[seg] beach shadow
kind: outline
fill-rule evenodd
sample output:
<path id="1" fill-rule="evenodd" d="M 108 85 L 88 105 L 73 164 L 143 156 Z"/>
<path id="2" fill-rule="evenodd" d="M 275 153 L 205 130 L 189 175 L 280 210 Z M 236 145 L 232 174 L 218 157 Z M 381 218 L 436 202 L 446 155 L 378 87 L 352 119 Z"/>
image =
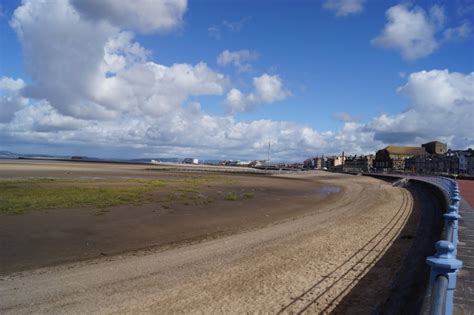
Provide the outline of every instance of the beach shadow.
<path id="1" fill-rule="evenodd" d="M 320 302 L 326 293 L 339 283 L 350 281 L 346 285 L 348 289 L 341 292 L 330 301 L 324 300 L 325 308 L 318 313 L 347 314 L 413 314 L 419 312 L 429 276 L 429 269 L 425 263 L 425 257 L 434 253 L 434 242 L 439 239 L 442 226 L 440 206 L 442 202 L 439 192 L 434 190 L 431 186 L 421 183 L 408 183 L 406 188 L 413 198 L 413 210 L 408 218 L 403 218 L 404 208 L 403 204 L 386 225 L 370 240 L 363 245 L 359 251 L 351 256 L 297 297 L 293 297 L 291 302 L 281 307 L 277 314 L 290 313 L 301 314 L 310 311 L 310 307 Z M 393 257 L 399 253 L 407 247 L 407 241 L 411 243 L 408 253 L 400 263 L 394 264 Z M 364 269 L 357 269 L 360 274 L 366 274 L 360 278 L 351 278 L 349 274 L 353 268 L 358 266 L 362 261 L 366 262 Z M 387 291 L 376 286 L 382 281 L 391 282 L 390 296 L 387 299 Z M 378 248 L 379 244 L 391 233 L 397 232 L 383 248 Z M 311 294 L 323 284 L 329 285 L 322 291 L 315 296 Z M 368 263 L 366 258 L 372 253 L 378 253 Z M 384 279 L 387 274 L 393 275 L 395 272 L 395 277 Z M 396 227 L 400 223 L 405 223 L 400 227 Z M 337 277 L 342 270 L 346 271 Z"/>
<path id="2" fill-rule="evenodd" d="M 278 312 L 278 314 L 290 312 L 291 313 L 302 313 L 308 310 L 312 305 L 317 304 L 322 297 L 332 288 L 342 281 L 353 280 L 346 286 L 349 288 L 360 279 L 351 279 L 347 277 L 353 269 L 359 267 L 362 262 L 366 265 L 368 256 L 375 253 L 377 255 L 369 262 L 367 266 L 371 266 L 373 262 L 377 261 L 395 239 L 399 233 L 394 233 L 398 229 L 402 229 L 406 224 L 407 218 L 405 218 L 404 212 L 407 211 L 408 198 L 404 198 L 404 202 L 388 222 L 368 241 L 355 253 L 329 272 L 321 279 L 297 297 L 292 298 L 293 301 L 283 306 Z M 312 295 L 314 290 L 324 283 L 330 285 L 315 297 Z M 395 234 L 383 248 L 378 248 L 379 244 L 385 241 L 387 236 L 392 233 Z M 333 302 L 348 291 L 344 290 L 341 294 L 336 297 L 329 303 L 327 308 L 333 306 Z M 361 274 L 365 273 L 370 267 L 363 268 Z M 305 300 L 305 305 L 301 306 L 299 302 Z M 346 269 L 340 276 L 336 275 Z M 402 222 L 402 227 L 396 227 Z"/>
<path id="3" fill-rule="evenodd" d="M 438 191 L 426 184 L 420 183 L 411 183 L 406 187 L 414 198 L 414 210 L 397 238 L 381 258 L 358 282 L 351 290 L 337 305 L 331 314 L 419 314 L 429 280 L 429 268 L 424 259 L 434 253 L 434 243 L 439 239 L 442 228 L 442 201 Z M 407 241 L 412 242 L 410 248 L 394 278 L 390 279 L 384 279 L 384 270 L 394 268 L 392 257 L 402 247 L 406 246 Z M 376 284 L 382 281 L 388 281 L 392 282 L 390 293 L 388 298 L 379 297 Z"/>

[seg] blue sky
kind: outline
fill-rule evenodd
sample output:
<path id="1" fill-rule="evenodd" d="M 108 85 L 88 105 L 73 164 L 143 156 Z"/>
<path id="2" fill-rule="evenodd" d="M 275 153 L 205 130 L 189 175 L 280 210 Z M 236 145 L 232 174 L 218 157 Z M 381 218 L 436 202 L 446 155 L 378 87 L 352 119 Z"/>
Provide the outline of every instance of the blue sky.
<path id="1" fill-rule="evenodd" d="M 418 145 L 422 142 L 434 139 L 445 141 L 453 148 L 465 148 L 474 145 L 471 131 L 474 107 L 473 76 L 473 25 L 474 6 L 468 1 L 420 1 L 416 2 L 343 0 L 325 1 L 158 1 L 155 6 L 141 10 L 141 0 L 129 9 L 120 1 L 104 1 L 101 9 L 91 1 L 50 1 L 45 5 L 14 1 L 2 1 L 0 24 L 0 90 L 4 112 L 0 119 L 0 148 L 14 151 L 109 156 L 115 154 L 129 157 L 166 156 L 251 159 L 264 158 L 265 143 L 272 142 L 278 160 L 298 160 L 311 155 L 343 152 L 368 153 L 389 144 Z M 105 46 L 125 32 L 130 35 L 114 51 L 102 53 Z M 50 31 L 60 29 L 71 11 L 78 19 L 62 31 Z M 188 73 L 198 80 L 192 83 L 187 79 L 179 86 L 172 84 Z M 128 60 L 125 65 L 111 64 L 111 56 L 116 60 L 121 56 Z M 218 56 L 226 51 L 229 57 L 218 62 Z M 105 62 L 110 68 L 107 73 L 99 64 Z M 113 17 L 110 13 L 122 10 L 122 14 Z M 458 128 L 442 127 L 453 122 Z M 71 37 L 78 38 L 77 43 L 68 43 Z M 132 13 L 141 20 L 133 21 Z M 88 85 L 92 77 L 97 83 Z M 143 24 L 152 17 L 153 23 Z M 163 74 L 165 79 L 155 79 Z"/>

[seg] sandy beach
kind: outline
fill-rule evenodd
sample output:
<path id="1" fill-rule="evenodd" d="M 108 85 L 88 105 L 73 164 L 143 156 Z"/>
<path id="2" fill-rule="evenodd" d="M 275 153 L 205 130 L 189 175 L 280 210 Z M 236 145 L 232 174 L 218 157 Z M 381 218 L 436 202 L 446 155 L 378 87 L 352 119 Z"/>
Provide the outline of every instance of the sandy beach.
<path id="1" fill-rule="evenodd" d="M 265 194 L 248 200 L 248 204 L 231 203 L 237 215 L 230 215 L 229 203 L 217 202 L 214 209 L 204 211 L 195 206 L 182 212 L 191 214 L 192 224 L 182 225 L 183 219 L 178 216 L 167 222 L 170 230 L 160 227 L 155 232 L 133 233 L 130 228 L 120 236 L 115 227 L 110 229 L 114 241 L 98 243 L 94 250 L 79 254 L 65 250 L 67 244 L 62 245 L 63 255 L 52 249 L 45 259 L 40 254 L 29 260 L 26 254 L 19 255 L 16 261 L 8 261 L 0 282 L 0 312 L 5 313 L 231 313 L 367 313 L 385 301 L 390 291 L 390 286 L 412 242 L 422 209 L 416 197 L 405 188 L 393 187 L 384 181 L 366 177 L 325 173 L 314 173 L 305 175 L 257 176 L 238 175 L 231 189 L 265 188 Z M 75 166 L 53 165 L 28 168 L 29 176 L 77 176 L 78 172 L 94 172 L 96 176 L 125 176 L 138 176 L 136 172 L 150 174 L 135 166 L 110 166 L 99 171 L 90 165 L 83 165 L 84 169 L 73 171 Z M 111 221 L 96 224 L 101 228 L 87 232 L 98 240 L 105 235 L 98 232 L 108 225 L 129 220 L 121 220 L 128 207 L 119 206 L 103 216 L 84 215 L 88 220 L 73 219 L 68 224 L 79 221 L 85 225 L 97 220 Z M 6 227 L 6 220 L 25 220 L 24 230 L 28 231 L 34 220 L 41 226 L 48 226 L 48 220 L 56 218 L 61 209 L 16 216 L 1 216 L 1 224 Z M 144 225 L 144 231 L 158 222 L 151 220 L 143 209 L 133 215 L 144 218 L 127 224 Z M 8 236 L 2 231 L 2 250 L 21 252 Z M 12 171 L 10 166 L 1 164 L 0 176 L 27 176 Z M 340 187 L 339 191 L 325 195 L 314 193 L 323 187 Z M 369 275 L 372 282 L 370 286 L 359 286 Z M 212 217 L 214 221 L 203 229 L 197 228 Z M 73 233 L 64 233 L 63 238 L 75 239 Z M 166 234 L 175 236 L 160 242 L 161 237 Z M 76 251 L 84 245 L 71 243 Z M 109 243 L 108 253 L 100 254 Z M 51 239 L 44 237 L 43 242 L 50 244 Z M 357 294 L 350 290 L 358 286 Z M 224 206 L 226 215 L 220 214 Z"/>

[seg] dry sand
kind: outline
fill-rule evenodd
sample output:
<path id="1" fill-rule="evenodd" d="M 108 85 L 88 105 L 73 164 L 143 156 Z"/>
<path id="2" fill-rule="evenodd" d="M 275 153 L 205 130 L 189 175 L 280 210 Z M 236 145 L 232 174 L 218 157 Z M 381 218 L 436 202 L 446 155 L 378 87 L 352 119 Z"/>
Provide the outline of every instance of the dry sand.
<path id="1" fill-rule="evenodd" d="M 419 208 L 415 208 L 415 215 L 410 216 L 413 210 L 413 197 L 407 190 L 391 186 L 383 181 L 359 176 L 335 175 L 328 176 L 310 175 L 312 179 L 328 185 L 344 187 L 343 191 L 329 202 L 314 203 L 307 212 L 248 230 L 242 229 L 232 234 L 194 244 L 179 244 L 171 248 L 159 248 L 10 274 L 0 278 L 0 313 L 62 313 L 194 313 L 211 314 L 234 313 L 328 313 L 344 303 L 344 298 L 370 271 L 377 280 L 365 287 L 360 299 L 353 300 L 345 313 L 370 313 L 378 303 L 382 303 L 388 295 L 392 281 L 412 240 L 399 238 L 401 233 L 415 234 Z M 384 265 L 373 268 L 390 248 L 390 256 Z"/>

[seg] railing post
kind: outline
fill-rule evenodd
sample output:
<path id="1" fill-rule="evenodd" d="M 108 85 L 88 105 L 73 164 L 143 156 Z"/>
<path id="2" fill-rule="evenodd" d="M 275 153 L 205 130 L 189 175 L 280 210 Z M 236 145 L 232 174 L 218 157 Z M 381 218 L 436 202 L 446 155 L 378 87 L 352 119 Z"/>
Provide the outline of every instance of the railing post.
<path id="1" fill-rule="evenodd" d="M 456 286 L 456 274 L 458 269 L 462 268 L 462 261 L 456 259 L 454 255 L 455 247 L 451 242 L 442 240 L 436 243 L 436 254 L 433 256 L 427 257 L 426 263 L 431 266 L 430 285 L 432 288 L 437 278 L 441 275 L 446 277 L 448 280 L 448 286 L 446 294 L 446 301 L 445 308 L 442 313 L 447 315 L 451 315 L 453 311 L 453 306 L 454 290 Z M 440 313 L 440 310 L 431 309 L 430 314 Z M 431 306 L 435 305 L 432 301 Z"/>
<path id="2" fill-rule="evenodd" d="M 454 194 L 451 198 L 452 205 L 455 205 L 459 210 L 460 202 L 461 198 L 460 198 L 459 194 Z"/>
<path id="3" fill-rule="evenodd" d="M 447 240 L 453 243 L 454 247 L 454 256 L 455 258 L 457 254 L 458 234 L 458 221 L 460 217 L 459 213 L 458 212 L 458 208 L 454 205 L 450 205 L 447 210 L 447 212 L 443 215 L 445 222 L 446 231 L 451 232 L 452 232 L 452 238 L 448 233 L 447 238 Z"/>

